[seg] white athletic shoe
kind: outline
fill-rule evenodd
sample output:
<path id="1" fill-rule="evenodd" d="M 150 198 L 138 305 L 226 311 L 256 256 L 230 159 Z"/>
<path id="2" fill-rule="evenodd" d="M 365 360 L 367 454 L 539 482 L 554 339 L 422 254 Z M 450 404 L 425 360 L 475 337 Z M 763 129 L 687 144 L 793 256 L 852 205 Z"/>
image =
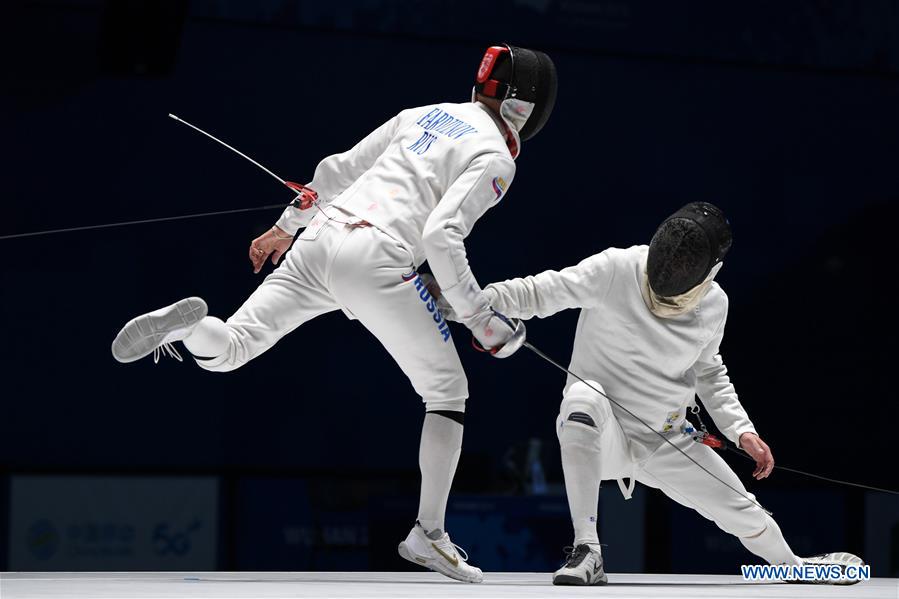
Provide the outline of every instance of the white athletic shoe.
<path id="1" fill-rule="evenodd" d="M 565 564 L 553 574 L 553 585 L 573 585 L 582 586 L 607 584 L 608 580 L 606 573 L 604 572 L 602 556 L 599 550 L 594 549 L 586 544 L 581 544 L 574 548 L 566 547 L 567 560 Z"/>
<path id="2" fill-rule="evenodd" d="M 169 306 L 137 317 L 128 322 L 118 334 L 112 344 L 112 354 L 117 361 L 127 363 L 135 361 L 152 353 L 154 357 L 154 362 L 158 362 L 161 355 L 167 355 L 182 362 L 180 354 L 171 344 L 188 336 L 192 330 L 209 312 L 205 301 L 198 297 L 191 297 L 179 301 Z"/>
<path id="3" fill-rule="evenodd" d="M 842 576 L 840 579 L 822 579 L 816 582 L 823 584 L 850 585 L 859 582 L 859 579 L 850 579 L 845 577 L 846 570 L 847 566 L 862 566 L 866 564 L 859 556 L 846 552 L 834 552 L 802 558 L 803 565 L 820 566 L 829 566 L 836 565 L 840 567 Z"/>
<path id="4" fill-rule="evenodd" d="M 431 535 L 438 538 L 431 538 L 417 522 L 404 541 L 399 544 L 398 549 L 399 555 L 408 561 L 435 571 L 462 582 L 479 583 L 483 581 L 483 574 L 480 569 L 467 564 L 468 555 L 462 549 L 452 543 L 448 534 L 438 530 L 432 531 Z M 465 557 L 459 557 L 460 550 Z M 439 537 L 434 533 L 440 533 Z"/>

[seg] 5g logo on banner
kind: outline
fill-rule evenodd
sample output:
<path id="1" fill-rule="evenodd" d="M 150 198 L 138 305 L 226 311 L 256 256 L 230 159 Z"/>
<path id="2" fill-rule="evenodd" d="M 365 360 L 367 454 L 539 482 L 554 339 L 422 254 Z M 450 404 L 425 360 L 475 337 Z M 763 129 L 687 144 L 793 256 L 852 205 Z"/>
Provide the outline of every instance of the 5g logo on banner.
<path id="1" fill-rule="evenodd" d="M 182 556 L 188 553 L 191 548 L 191 544 L 190 535 L 200 529 L 202 525 L 199 519 L 195 519 L 186 529 L 178 530 L 174 529 L 169 523 L 160 523 L 156 525 L 153 533 L 152 540 L 155 551 L 158 555 L 164 556 L 169 555 L 178 556 Z"/>

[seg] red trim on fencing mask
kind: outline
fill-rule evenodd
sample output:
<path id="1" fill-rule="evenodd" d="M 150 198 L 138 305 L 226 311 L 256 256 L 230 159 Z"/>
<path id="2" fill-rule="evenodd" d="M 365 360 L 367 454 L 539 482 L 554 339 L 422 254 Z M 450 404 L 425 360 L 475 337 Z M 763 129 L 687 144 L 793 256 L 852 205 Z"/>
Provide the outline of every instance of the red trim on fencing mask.
<path id="1" fill-rule="evenodd" d="M 499 82 L 495 80 L 489 80 L 483 84 L 482 88 L 482 92 L 485 96 L 492 97 L 496 97 L 498 88 Z"/>
<path id="2" fill-rule="evenodd" d="M 492 46 L 487 49 L 485 53 L 478 71 L 476 81 L 480 84 L 487 82 L 498 59 L 504 53 L 509 53 L 509 49 L 504 46 Z M 501 83 L 497 81 L 494 84 L 494 90 L 496 84 Z"/>

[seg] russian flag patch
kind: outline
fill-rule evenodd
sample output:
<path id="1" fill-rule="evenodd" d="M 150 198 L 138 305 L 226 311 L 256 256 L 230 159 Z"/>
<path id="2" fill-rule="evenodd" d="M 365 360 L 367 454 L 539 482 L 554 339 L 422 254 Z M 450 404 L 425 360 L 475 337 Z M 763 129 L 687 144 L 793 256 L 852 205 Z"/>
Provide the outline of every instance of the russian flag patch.
<path id="1" fill-rule="evenodd" d="M 502 177 L 495 177 L 492 181 L 492 186 L 498 200 L 505 193 L 506 187 L 506 183 Z"/>

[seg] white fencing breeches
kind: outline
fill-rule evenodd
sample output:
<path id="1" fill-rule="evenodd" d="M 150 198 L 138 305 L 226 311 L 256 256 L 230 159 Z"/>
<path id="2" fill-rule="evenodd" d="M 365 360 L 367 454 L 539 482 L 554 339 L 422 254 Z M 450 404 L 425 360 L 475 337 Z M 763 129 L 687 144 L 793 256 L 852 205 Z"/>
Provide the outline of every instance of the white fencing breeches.
<path id="1" fill-rule="evenodd" d="M 700 464 L 746 497 L 742 496 L 711 477 L 674 448 L 666 443 L 635 471 L 638 482 L 660 489 L 668 496 L 684 506 L 692 508 L 706 518 L 713 521 L 722 530 L 736 536 L 747 549 L 771 564 L 800 564 L 801 560 L 793 553 L 776 522 L 760 507 L 754 503 L 756 497 L 749 492 L 726 462 L 710 447 L 695 442 L 685 435 L 672 441 Z"/>
<path id="2" fill-rule="evenodd" d="M 694 441 L 689 437 L 685 435 L 671 439 L 674 444 L 712 473 L 745 496 L 740 495 L 713 478 L 666 442 L 645 462 L 637 467 L 635 474 L 638 481 L 648 486 L 659 489 L 676 502 L 693 509 L 725 531 L 738 537 L 753 537 L 764 531 L 767 525 L 766 513 L 757 505 L 751 502 L 747 497 L 754 501 L 755 497 L 745 489 L 744 485 L 730 467 L 712 448 Z"/>
<path id="3" fill-rule="evenodd" d="M 445 321 L 414 270 L 411 254 L 396 240 L 372 226 L 352 226 L 330 221 L 319 227 L 308 227 L 285 256 L 282 263 L 226 322 L 230 339 L 227 350 L 211 359 L 197 359 L 198 364 L 207 370 L 223 372 L 236 369 L 269 349 L 282 337 L 316 316 L 339 309 L 360 321 L 384 346 L 407 376 L 430 410 L 463 411 L 468 392 L 466 377 Z M 338 215 L 339 220 L 347 220 L 346 215 Z"/>
<path id="4" fill-rule="evenodd" d="M 563 467 L 575 531 L 576 542 L 593 542 L 596 517 L 596 494 L 601 480 L 617 479 L 631 474 L 641 483 L 660 490 L 673 500 L 700 513 L 723 530 L 740 538 L 746 547 L 771 563 L 795 563 L 795 558 L 773 520 L 758 506 L 748 499 L 755 499 L 727 464 L 712 448 L 695 442 L 687 436 L 671 436 L 672 442 L 708 470 L 745 496 L 740 495 L 713 478 L 669 444 L 664 443 L 647 459 L 638 463 L 632 459 L 627 440 L 607 399 L 583 383 L 571 385 L 563 400 L 556 424 L 562 451 Z"/>

